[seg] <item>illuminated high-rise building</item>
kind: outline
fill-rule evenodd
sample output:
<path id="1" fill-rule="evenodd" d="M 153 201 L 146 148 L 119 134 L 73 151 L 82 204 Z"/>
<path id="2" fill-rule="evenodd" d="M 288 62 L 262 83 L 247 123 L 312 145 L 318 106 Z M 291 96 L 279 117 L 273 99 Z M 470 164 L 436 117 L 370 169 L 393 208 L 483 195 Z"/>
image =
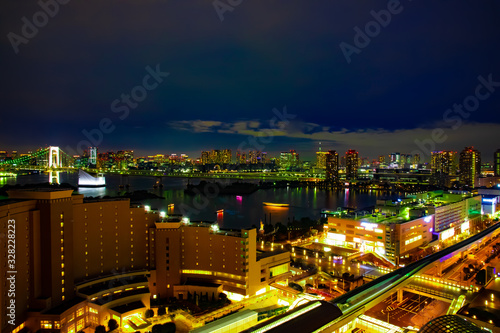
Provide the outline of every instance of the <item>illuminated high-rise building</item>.
<path id="1" fill-rule="evenodd" d="M 242 152 L 241 152 L 238 150 L 236 154 L 236 162 L 239 164 L 245 164 L 247 163 L 246 158 L 246 153 Z"/>
<path id="2" fill-rule="evenodd" d="M 258 151 L 250 150 L 248 153 L 248 157 L 250 164 L 257 164 L 259 162 L 260 152 Z"/>
<path id="3" fill-rule="evenodd" d="M 346 179 L 349 180 L 355 180 L 357 177 L 358 170 L 359 164 L 359 155 L 357 151 L 355 150 L 349 149 L 346 153 L 345 157 L 346 169 Z"/>
<path id="4" fill-rule="evenodd" d="M 435 151 L 431 153 L 431 168 L 432 178 L 431 182 L 435 185 L 439 186 L 443 186 L 450 187 L 450 176 L 455 175 L 456 173 L 456 152 L 450 151 Z"/>
<path id="5" fill-rule="evenodd" d="M 209 156 L 210 152 L 206 151 L 202 151 L 201 154 L 201 164 L 205 165 L 206 164 L 210 163 L 209 158 Z"/>
<path id="6" fill-rule="evenodd" d="M 399 152 L 395 152 L 397 153 L 391 153 L 390 156 L 390 162 L 393 163 L 399 163 L 400 161 L 401 156 Z"/>
<path id="7" fill-rule="evenodd" d="M 378 162 L 382 164 L 383 163 L 385 163 L 386 157 L 385 159 L 385 155 L 381 155 L 379 156 L 378 157 Z"/>
<path id="8" fill-rule="evenodd" d="M 96 147 L 89 147 L 89 160 L 88 160 L 90 165 L 93 166 L 97 166 L 98 148 Z"/>
<path id="9" fill-rule="evenodd" d="M 420 162 L 420 156 L 419 154 L 415 154 L 414 156 L 413 154 L 413 158 L 412 160 L 413 164 L 419 164 Z"/>
<path id="10" fill-rule="evenodd" d="M 267 163 L 268 161 L 267 156 L 267 152 L 261 152 L 261 163 Z"/>
<path id="11" fill-rule="evenodd" d="M 316 168 L 325 169 L 326 167 L 326 156 L 327 152 L 325 152 L 321 151 L 321 143 L 320 141 L 318 152 L 316 152 Z"/>
<path id="12" fill-rule="evenodd" d="M 219 163 L 224 164 L 230 164 L 232 160 L 232 153 L 231 149 L 221 149 L 219 155 L 220 153 Z"/>
<path id="13" fill-rule="evenodd" d="M 480 152 L 472 147 L 466 147 L 460 154 L 459 168 L 460 170 L 460 179 L 461 183 L 472 188 L 476 186 L 476 182 L 481 173 L 481 159 Z"/>
<path id="14" fill-rule="evenodd" d="M 339 179 L 338 171 L 339 167 L 339 157 L 337 152 L 333 150 L 331 150 L 327 153 L 325 153 L 325 161 L 326 175 L 325 179 L 327 182 L 334 183 L 338 183 Z"/>
<path id="15" fill-rule="evenodd" d="M 456 152 L 450 151 L 435 151 L 431 153 L 431 166 L 432 174 L 440 173 L 448 175 L 452 175 L 456 174 L 456 159 L 455 161 Z"/>
<path id="16" fill-rule="evenodd" d="M 500 149 L 497 149 L 494 154 L 494 176 L 499 177 L 500 177 Z"/>
<path id="17" fill-rule="evenodd" d="M 327 152 L 318 151 L 317 153 L 316 151 L 316 167 L 321 169 L 325 169 L 326 168 L 326 164 Z"/>
<path id="18" fill-rule="evenodd" d="M 232 153 L 230 149 L 224 149 L 220 150 L 202 151 L 201 158 L 202 165 L 203 164 L 230 164 L 231 162 L 232 157 Z"/>
<path id="19" fill-rule="evenodd" d="M 280 159 L 280 164 L 282 168 L 287 169 L 295 168 L 299 166 L 299 155 L 295 150 L 291 150 L 288 152 L 281 152 Z"/>

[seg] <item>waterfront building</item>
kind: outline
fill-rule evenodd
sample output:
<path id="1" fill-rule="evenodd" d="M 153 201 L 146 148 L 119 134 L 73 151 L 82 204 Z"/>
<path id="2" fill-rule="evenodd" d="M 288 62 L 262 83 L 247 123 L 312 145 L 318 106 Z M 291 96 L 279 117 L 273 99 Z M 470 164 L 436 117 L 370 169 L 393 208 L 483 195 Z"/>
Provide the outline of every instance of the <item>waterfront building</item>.
<path id="1" fill-rule="evenodd" d="M 286 170 L 294 169 L 295 168 L 299 167 L 299 155 L 295 150 L 291 150 L 288 152 L 281 152 L 280 157 L 280 167 Z"/>
<path id="2" fill-rule="evenodd" d="M 316 151 L 316 168 L 322 169 L 326 169 L 326 166 L 327 152 L 318 151 L 317 153 Z"/>
<path id="3" fill-rule="evenodd" d="M 460 154 L 459 168 L 460 170 L 460 182 L 468 187 L 473 188 L 477 186 L 477 179 L 481 174 L 481 157 L 480 152 L 472 147 L 466 147 Z"/>
<path id="4" fill-rule="evenodd" d="M 325 180 L 330 183 L 337 184 L 339 181 L 339 172 L 338 174 L 339 166 L 339 157 L 337 152 L 333 150 L 329 150 L 325 157 L 326 177 Z"/>
<path id="5" fill-rule="evenodd" d="M 202 151 L 201 154 L 201 162 L 203 165 L 208 164 L 230 164 L 232 159 L 232 153 L 230 149 L 224 149 L 220 150 L 216 149 L 217 150 L 206 151 Z"/>
<path id="6" fill-rule="evenodd" d="M 346 174 L 346 179 L 349 180 L 354 180 L 358 177 L 357 176 L 359 165 L 359 155 L 357 151 L 355 150 L 350 149 L 346 152 L 345 156 Z"/>
<path id="7" fill-rule="evenodd" d="M 202 151 L 201 154 L 201 164 L 203 164 L 203 165 L 211 163 L 209 159 L 210 152 L 206 151 Z"/>

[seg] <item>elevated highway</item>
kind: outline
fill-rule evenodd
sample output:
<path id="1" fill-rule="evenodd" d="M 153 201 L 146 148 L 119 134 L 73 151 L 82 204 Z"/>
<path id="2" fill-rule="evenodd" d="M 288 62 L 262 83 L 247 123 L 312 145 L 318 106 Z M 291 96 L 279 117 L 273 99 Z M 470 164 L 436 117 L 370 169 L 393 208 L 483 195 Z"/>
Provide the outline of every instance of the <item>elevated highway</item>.
<path id="1" fill-rule="evenodd" d="M 435 283 L 431 278 L 427 278 L 427 281 L 423 281 L 424 272 L 436 265 L 436 262 L 442 262 L 471 247 L 482 242 L 487 238 L 495 235 L 500 234 L 500 224 L 496 224 L 489 227 L 481 232 L 466 239 L 460 242 L 408 265 L 388 273 L 353 290 L 332 300 L 330 303 L 336 306 L 342 313 L 320 327 L 314 327 L 308 332 L 332 332 L 351 322 L 371 308 L 381 302 L 392 294 L 402 289 L 414 290 L 415 292 L 428 293 L 431 297 L 446 299 L 454 298 L 463 294 L 472 293 L 472 290 L 467 290 L 447 282 L 443 281 L 443 288 L 442 295 L 435 295 L 431 287 L 426 291 L 425 283 Z M 294 325 L 303 326 L 313 316 L 315 311 L 324 311 L 321 306 L 310 311 L 310 313 L 303 315 L 294 315 L 293 310 L 289 315 Z M 260 329 L 259 332 L 281 332 L 280 324 L 273 325 L 272 322 L 267 325 L 272 329 L 264 330 Z"/>

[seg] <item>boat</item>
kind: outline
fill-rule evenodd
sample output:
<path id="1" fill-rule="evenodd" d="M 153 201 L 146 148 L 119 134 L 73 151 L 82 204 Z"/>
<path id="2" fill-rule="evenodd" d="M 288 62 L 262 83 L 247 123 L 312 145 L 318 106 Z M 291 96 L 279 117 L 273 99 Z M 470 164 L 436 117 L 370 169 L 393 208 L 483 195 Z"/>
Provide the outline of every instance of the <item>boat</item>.
<path id="1" fill-rule="evenodd" d="M 95 176 L 92 175 L 88 173 L 81 169 L 79 171 L 78 186 L 81 187 L 105 187 L 106 183 L 104 175 L 101 173 L 99 173 Z"/>
<path id="2" fill-rule="evenodd" d="M 288 207 L 289 205 L 290 204 L 284 203 L 275 203 L 267 202 L 263 202 L 264 207 L 265 206 L 282 207 Z"/>

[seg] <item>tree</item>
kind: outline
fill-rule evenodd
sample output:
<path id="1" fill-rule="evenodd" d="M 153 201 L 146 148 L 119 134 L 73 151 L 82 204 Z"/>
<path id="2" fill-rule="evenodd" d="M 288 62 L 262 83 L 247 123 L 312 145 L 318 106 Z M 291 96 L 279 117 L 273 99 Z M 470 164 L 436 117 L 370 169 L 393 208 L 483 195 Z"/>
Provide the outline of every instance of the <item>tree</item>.
<path id="1" fill-rule="evenodd" d="M 158 316 L 162 316 L 166 314 L 166 307 L 164 306 L 160 306 L 158 309 L 157 314 Z"/>
<path id="2" fill-rule="evenodd" d="M 175 333 L 176 331 L 176 327 L 175 323 L 171 322 L 169 322 L 162 325 L 162 333 Z"/>
<path id="3" fill-rule="evenodd" d="M 223 301 L 227 300 L 227 295 L 224 293 L 219 293 L 218 298 L 219 296 L 219 300 L 225 300 Z"/>
<path id="4" fill-rule="evenodd" d="M 108 322 L 108 330 L 111 331 L 112 331 L 118 328 L 119 327 L 118 322 L 114 319 L 110 319 Z"/>
<path id="5" fill-rule="evenodd" d="M 106 333 L 106 327 L 102 325 L 100 325 L 95 328 L 95 333 Z"/>
<path id="6" fill-rule="evenodd" d="M 145 314 L 145 318 L 150 318 L 154 316 L 154 311 L 151 309 L 147 309 L 149 310 L 146 310 Z"/>
<path id="7" fill-rule="evenodd" d="M 162 326 L 161 324 L 157 324 L 153 326 L 152 329 L 152 333 L 162 333 Z"/>

